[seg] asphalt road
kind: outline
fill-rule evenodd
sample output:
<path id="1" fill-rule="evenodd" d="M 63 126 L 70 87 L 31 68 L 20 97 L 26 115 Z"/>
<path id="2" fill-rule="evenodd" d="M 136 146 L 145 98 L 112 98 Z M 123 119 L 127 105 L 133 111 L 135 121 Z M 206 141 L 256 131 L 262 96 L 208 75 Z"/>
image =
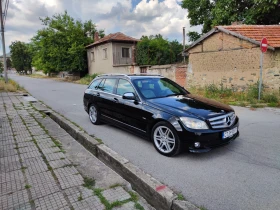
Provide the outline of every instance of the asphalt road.
<path id="1" fill-rule="evenodd" d="M 202 206 L 209 210 L 223 210 L 252 209 L 257 210 L 280 209 L 280 110 L 274 109 L 259 109 L 254 111 L 247 108 L 234 107 L 238 116 L 240 117 L 240 137 L 232 143 L 224 147 L 216 149 L 204 154 L 199 154 L 185 153 L 173 158 L 165 157 L 156 152 L 153 147 L 152 143 L 117 128 L 107 125 L 94 126 L 90 122 L 82 104 L 83 93 L 86 87 L 85 85 L 81 85 L 44 79 L 34 79 L 26 77 L 13 75 L 8 75 L 22 85 L 35 97 L 59 112 L 85 129 L 89 134 L 93 134 L 102 139 L 104 143 L 142 169 L 167 185 L 177 192 L 183 194 L 185 198 L 198 206 Z"/>

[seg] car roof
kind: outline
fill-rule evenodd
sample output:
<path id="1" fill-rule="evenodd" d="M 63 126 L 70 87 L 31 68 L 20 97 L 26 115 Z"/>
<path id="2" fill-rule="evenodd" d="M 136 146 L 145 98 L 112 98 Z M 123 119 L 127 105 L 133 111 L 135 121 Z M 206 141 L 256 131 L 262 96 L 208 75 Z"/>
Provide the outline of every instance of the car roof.
<path id="1" fill-rule="evenodd" d="M 141 73 L 143 74 L 102 74 L 97 76 L 96 78 L 100 77 L 104 78 L 105 77 L 113 77 L 122 78 L 126 77 L 124 78 L 134 79 L 149 78 L 163 78 L 163 76 L 154 74 L 145 74 Z"/>

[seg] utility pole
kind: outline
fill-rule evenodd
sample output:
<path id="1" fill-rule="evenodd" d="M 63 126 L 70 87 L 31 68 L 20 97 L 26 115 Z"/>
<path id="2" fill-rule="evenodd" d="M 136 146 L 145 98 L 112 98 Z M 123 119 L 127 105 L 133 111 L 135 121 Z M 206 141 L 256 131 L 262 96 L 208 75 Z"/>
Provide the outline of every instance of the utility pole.
<path id="1" fill-rule="evenodd" d="M 6 57 L 5 44 L 4 32 L 3 19 L 2 4 L 2 0 L 0 0 L 1 1 L 0 4 L 0 8 L 1 16 L 0 14 L 1 21 L 0 19 L 1 23 L 1 32 L 2 40 L 3 56 L 4 71 L 5 79 L 5 83 L 7 83 L 8 82 L 7 71 Z"/>
<path id="2" fill-rule="evenodd" d="M 185 27 L 183 27 L 183 58 L 184 56 L 183 60 L 185 64 Z"/>

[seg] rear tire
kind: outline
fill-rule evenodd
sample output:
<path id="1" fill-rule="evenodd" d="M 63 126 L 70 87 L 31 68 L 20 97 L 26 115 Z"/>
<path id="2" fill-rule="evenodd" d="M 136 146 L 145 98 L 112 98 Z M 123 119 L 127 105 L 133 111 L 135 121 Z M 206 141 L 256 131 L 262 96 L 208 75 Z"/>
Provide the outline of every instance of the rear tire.
<path id="1" fill-rule="evenodd" d="M 177 134 L 177 132 L 173 127 L 173 126 L 166 122 L 162 121 L 163 122 L 158 122 L 153 128 L 151 134 L 151 138 L 152 138 L 155 149 L 161 154 L 169 157 L 174 156 L 179 154 L 181 150 L 181 142 Z"/>
<path id="2" fill-rule="evenodd" d="M 89 112 L 89 118 L 92 124 L 97 125 L 99 125 L 101 123 L 99 110 L 96 105 L 92 104 L 91 104 L 89 108 L 88 114 Z"/>

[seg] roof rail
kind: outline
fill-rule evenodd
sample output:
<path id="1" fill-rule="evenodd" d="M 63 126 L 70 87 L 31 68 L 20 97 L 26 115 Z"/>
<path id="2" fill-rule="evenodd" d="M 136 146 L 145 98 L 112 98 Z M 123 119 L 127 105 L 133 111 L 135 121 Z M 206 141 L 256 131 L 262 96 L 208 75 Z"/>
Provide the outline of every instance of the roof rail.
<path id="1" fill-rule="evenodd" d="M 143 73 L 135 73 L 133 74 L 128 74 L 128 76 L 136 76 L 140 75 L 141 77 L 141 75 L 146 76 L 163 76 L 159 74 Z"/>
<path id="2" fill-rule="evenodd" d="M 125 74 L 113 73 L 109 73 L 107 74 L 101 74 L 96 77 L 107 76 L 123 76 L 127 77 L 132 76 L 163 76 L 159 74 L 143 73 L 139 73 Z"/>
<path id="3" fill-rule="evenodd" d="M 127 74 L 122 74 L 114 73 L 111 73 L 107 74 L 101 74 L 96 77 L 105 76 L 127 76 Z"/>

